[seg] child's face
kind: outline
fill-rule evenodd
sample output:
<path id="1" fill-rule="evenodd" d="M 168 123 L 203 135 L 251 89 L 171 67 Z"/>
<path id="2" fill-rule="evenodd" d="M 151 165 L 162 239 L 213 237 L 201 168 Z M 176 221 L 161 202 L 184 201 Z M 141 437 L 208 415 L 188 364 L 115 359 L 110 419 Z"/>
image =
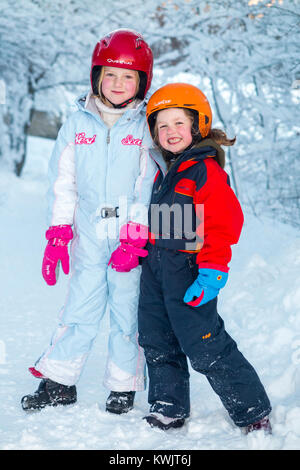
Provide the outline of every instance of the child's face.
<path id="1" fill-rule="evenodd" d="M 134 70 L 120 68 L 114 67 L 105 67 L 104 73 L 102 81 L 102 94 L 111 102 L 116 105 L 120 104 L 131 98 L 135 96 L 137 90 L 138 80 L 138 72 Z"/>
<path id="2" fill-rule="evenodd" d="M 161 146 L 166 150 L 175 154 L 181 152 L 189 146 L 192 142 L 192 136 L 191 132 L 192 124 L 191 120 L 185 113 L 183 109 L 179 108 L 170 108 L 158 112 L 157 123 L 158 139 Z"/>

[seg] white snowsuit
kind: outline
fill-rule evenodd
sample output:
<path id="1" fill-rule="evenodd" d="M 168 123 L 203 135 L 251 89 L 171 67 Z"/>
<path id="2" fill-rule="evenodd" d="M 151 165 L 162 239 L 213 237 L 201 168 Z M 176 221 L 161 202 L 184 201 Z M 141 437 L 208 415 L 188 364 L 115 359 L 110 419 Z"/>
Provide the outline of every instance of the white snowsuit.
<path id="1" fill-rule="evenodd" d="M 156 167 L 148 152 L 148 146 L 152 145 L 145 118 L 146 99 L 134 109 L 128 109 L 109 130 L 98 113 L 90 93 L 77 99 L 78 111 L 69 117 L 60 130 L 49 165 L 49 225 L 73 224 L 74 237 L 70 248 L 71 270 L 66 301 L 61 311 L 59 325 L 48 348 L 35 364 L 35 368 L 45 376 L 59 383 L 70 386 L 77 382 L 98 331 L 99 324 L 109 304 L 111 329 L 109 334 L 108 355 L 104 384 L 110 390 L 118 391 L 145 390 L 145 365 L 143 353 L 137 342 L 137 314 L 139 290 L 140 266 L 127 273 L 115 272 L 108 264 L 111 254 L 119 246 L 119 228 L 130 220 L 147 225 L 147 214 Z M 103 218 L 105 208 L 116 209 L 119 217 Z"/>

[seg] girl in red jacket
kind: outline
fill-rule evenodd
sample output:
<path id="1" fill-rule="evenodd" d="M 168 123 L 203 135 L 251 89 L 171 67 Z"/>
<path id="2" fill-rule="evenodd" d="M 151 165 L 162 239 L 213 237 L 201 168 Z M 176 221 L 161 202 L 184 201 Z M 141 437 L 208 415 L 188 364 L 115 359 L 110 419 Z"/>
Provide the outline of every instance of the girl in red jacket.
<path id="1" fill-rule="evenodd" d="M 150 414 L 145 418 L 150 425 L 164 430 L 181 427 L 190 413 L 188 358 L 193 369 L 205 375 L 213 389 L 217 393 L 235 424 L 247 432 L 258 429 L 272 432 L 268 416 L 271 410 L 270 402 L 256 372 L 238 349 L 236 343 L 225 330 L 223 321 L 217 311 L 217 297 L 221 288 L 225 286 L 228 276 L 228 264 L 231 258 L 231 245 L 238 242 L 243 223 L 243 214 L 239 203 L 229 184 L 229 178 L 224 170 L 225 162 L 224 152 L 219 145 L 232 145 L 236 139 L 228 140 L 224 132 L 211 129 L 212 115 L 210 105 L 201 91 L 194 86 L 182 83 L 165 85 L 152 95 L 147 106 L 147 120 L 151 134 L 160 151 L 159 155 L 154 155 L 158 168 L 153 189 L 149 214 L 149 230 L 148 257 L 143 260 L 139 309 L 139 343 L 144 348 L 149 374 L 149 392 Z"/>

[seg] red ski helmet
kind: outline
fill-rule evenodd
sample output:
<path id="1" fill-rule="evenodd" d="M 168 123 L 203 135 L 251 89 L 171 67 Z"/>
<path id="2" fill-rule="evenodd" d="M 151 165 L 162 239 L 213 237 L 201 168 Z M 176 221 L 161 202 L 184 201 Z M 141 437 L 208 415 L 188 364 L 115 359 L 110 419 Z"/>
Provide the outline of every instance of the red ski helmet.
<path id="1" fill-rule="evenodd" d="M 152 79 L 153 59 L 153 54 L 148 44 L 146 43 L 141 34 L 129 29 L 119 29 L 109 33 L 98 42 L 95 47 L 92 56 L 90 77 L 93 93 L 98 95 L 98 82 L 102 66 L 108 66 L 135 70 L 139 72 L 140 80 L 140 85 L 137 97 L 144 100 L 146 93 L 150 87 Z"/>

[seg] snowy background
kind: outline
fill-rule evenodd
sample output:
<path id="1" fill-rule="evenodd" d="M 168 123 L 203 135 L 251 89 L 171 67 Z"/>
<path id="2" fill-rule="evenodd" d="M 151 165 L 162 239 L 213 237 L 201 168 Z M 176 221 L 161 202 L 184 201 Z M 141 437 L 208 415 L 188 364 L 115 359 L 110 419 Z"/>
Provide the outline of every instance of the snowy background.
<path id="1" fill-rule="evenodd" d="M 47 112 L 51 121 L 63 122 L 70 111 L 74 96 L 88 88 L 91 55 L 96 42 L 111 30 L 122 27 L 132 28 L 142 32 L 154 52 L 154 72 L 152 91 L 164 83 L 176 80 L 187 81 L 200 87 L 208 97 L 213 111 L 213 125 L 226 130 L 230 137 L 237 136 L 237 145 L 227 149 L 227 167 L 233 187 L 242 203 L 257 215 L 267 214 L 295 226 L 300 227 L 300 190 L 299 186 L 300 164 L 299 154 L 300 138 L 300 0 L 152 0 L 146 3 L 135 0 L 93 0 L 86 2 L 79 0 L 18 0 L 18 9 L 14 0 L 0 0 L 0 133 L 1 137 L 0 164 L 21 176 L 26 160 L 27 135 L 32 132 L 32 123 L 38 121 L 36 112 Z M 36 129 L 34 135 L 46 136 Z M 46 127 L 50 128 L 49 119 Z"/>
<path id="2" fill-rule="evenodd" d="M 148 6 L 129 0 L 125 6 L 116 0 L 106 3 L 94 0 L 84 9 L 78 1 L 19 0 L 20 8 L 14 8 L 12 0 L 0 0 L 0 135 L 0 397 L 0 450 L 23 449 L 181 449 L 268 449 L 273 450 L 300 449 L 300 195 L 299 138 L 300 134 L 299 89 L 300 6 L 298 0 L 242 1 L 231 2 L 182 0 L 153 1 Z M 155 51 L 153 90 L 166 81 L 188 81 L 201 87 L 211 99 L 214 115 L 214 126 L 226 129 L 230 136 L 237 134 L 238 143 L 227 156 L 227 168 L 245 212 L 245 224 L 239 245 L 234 247 L 229 280 L 219 299 L 219 311 L 229 332 L 238 343 L 240 349 L 256 369 L 269 395 L 273 408 L 271 416 L 273 436 L 265 436 L 261 433 L 244 436 L 232 423 L 218 398 L 212 391 L 205 378 L 191 370 L 191 417 L 184 428 L 165 433 L 150 428 L 141 418 L 148 412 L 147 392 L 137 393 L 135 409 L 125 416 L 113 416 L 104 411 L 108 391 L 102 386 L 109 324 L 107 315 L 100 327 L 99 334 L 78 386 L 78 404 L 67 408 L 47 409 L 39 413 L 25 414 L 20 407 L 20 397 L 37 389 L 38 383 L 27 371 L 44 349 L 57 323 L 57 315 L 64 301 L 68 278 L 62 274 L 56 287 L 47 287 L 41 276 L 41 262 L 45 245 L 47 167 L 54 141 L 26 135 L 33 110 L 52 110 L 63 120 L 73 109 L 73 97 L 88 86 L 90 53 L 100 35 L 121 26 L 134 27 L 143 33 Z"/>
<path id="3" fill-rule="evenodd" d="M 44 226 L 46 217 L 45 180 L 46 159 L 39 167 L 36 163 L 41 154 L 50 155 L 53 141 L 31 138 L 29 144 L 28 167 L 20 179 L 11 173 L 0 172 L 0 218 L 1 222 L 0 245 L 0 273 L 1 285 L 0 308 L 0 449 L 160 449 L 300 449 L 300 238 L 297 229 L 269 219 L 259 219 L 246 211 L 246 220 L 239 245 L 234 247 L 229 280 L 219 299 L 219 311 L 229 332 L 237 341 L 240 349 L 255 367 L 269 395 L 273 408 L 272 414 L 273 436 L 265 436 L 260 433 L 245 436 L 231 422 L 218 397 L 214 394 L 205 378 L 191 370 L 191 417 L 183 429 L 166 432 L 151 429 L 142 418 L 148 412 L 147 391 L 137 393 L 135 409 L 123 416 L 115 416 L 105 412 L 105 402 L 108 392 L 102 385 L 106 354 L 107 333 L 109 327 L 107 315 L 100 327 L 99 334 L 78 386 L 78 402 L 74 407 L 46 409 L 39 413 L 25 414 L 20 406 L 20 397 L 37 389 L 38 381 L 26 371 L 44 350 L 57 323 L 58 312 L 64 300 L 68 278 L 61 273 L 57 286 L 48 287 L 41 277 L 41 263 L 44 247 Z M 30 161 L 35 163 L 30 172 Z"/>

